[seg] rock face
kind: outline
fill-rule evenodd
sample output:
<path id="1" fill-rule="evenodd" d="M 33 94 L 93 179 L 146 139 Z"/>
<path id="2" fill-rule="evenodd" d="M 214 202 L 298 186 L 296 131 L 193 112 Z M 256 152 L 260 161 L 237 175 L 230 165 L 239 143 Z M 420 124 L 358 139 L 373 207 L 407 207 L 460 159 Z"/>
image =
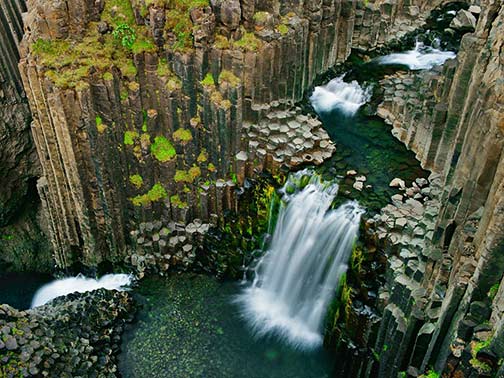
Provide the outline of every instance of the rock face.
<path id="1" fill-rule="evenodd" d="M 54 300 L 48 304 L 28 311 L 18 311 L 7 305 L 0 305 L 0 332 L 2 336 L 0 342 L 0 374 L 4 377 L 24 376 L 49 377 L 103 376 L 112 377 L 118 376 L 117 365 L 117 355 L 119 351 L 122 332 L 126 323 L 132 320 L 134 312 L 133 301 L 128 293 L 102 289 L 82 294 L 72 294 Z"/>
<path id="2" fill-rule="evenodd" d="M 352 47 L 371 48 L 382 44 L 388 38 L 408 31 L 440 2 L 412 1 L 409 6 L 370 1 L 366 6 L 360 2 L 309 2 L 216 1 L 211 4 L 171 4 L 141 0 L 127 1 L 113 7 L 110 2 L 73 0 L 66 5 L 58 1 L 29 0 L 20 69 L 33 112 L 32 130 L 43 170 L 38 186 L 44 205 L 57 265 L 63 267 L 79 262 L 93 266 L 103 261 L 122 261 L 130 252 L 133 242 L 129 234 L 143 222 L 172 221 L 188 224 L 195 217 L 205 222 L 220 220 L 225 211 L 235 211 L 235 187 L 264 170 L 274 173 L 283 166 L 292 167 L 304 162 L 320 163 L 334 152 L 334 147 L 315 120 L 305 119 L 291 104 L 299 101 L 316 76 L 347 57 Z M 275 143 L 262 143 L 267 133 L 276 134 Z M 127 42 L 130 35 L 136 35 L 136 42 Z"/>
<path id="3" fill-rule="evenodd" d="M 377 232 L 389 254 L 388 284 L 382 294 L 384 314 L 375 349 L 382 351 L 379 377 L 395 376 L 400 371 L 416 376 L 430 369 L 450 377 L 486 376 L 499 368 L 499 359 L 504 356 L 502 347 L 504 247 L 504 98 L 502 48 L 504 44 L 504 7 L 501 2 L 488 1 L 483 4 L 475 33 L 465 35 L 457 58 L 436 71 L 397 75 L 384 80 L 385 98 L 377 113 L 392 124 L 394 135 L 412 149 L 424 166 L 434 172 L 436 184 L 421 188 L 421 194 L 429 196 L 429 200 L 420 206 L 415 226 L 404 213 L 402 201 L 394 202 L 397 209 L 387 209 L 379 220 Z M 397 87 L 399 81 L 405 89 Z"/>
<path id="4" fill-rule="evenodd" d="M 0 3 L 0 64 L 0 191 L 0 265 L 6 264 L 16 270 L 47 270 L 50 265 L 50 251 L 37 219 L 40 205 L 36 189 L 37 178 L 40 174 L 40 167 L 35 147 L 30 132 L 31 114 L 17 65 L 19 58 L 18 47 L 23 35 L 23 28 L 21 13 L 26 10 L 24 0 L 11 0 Z"/>

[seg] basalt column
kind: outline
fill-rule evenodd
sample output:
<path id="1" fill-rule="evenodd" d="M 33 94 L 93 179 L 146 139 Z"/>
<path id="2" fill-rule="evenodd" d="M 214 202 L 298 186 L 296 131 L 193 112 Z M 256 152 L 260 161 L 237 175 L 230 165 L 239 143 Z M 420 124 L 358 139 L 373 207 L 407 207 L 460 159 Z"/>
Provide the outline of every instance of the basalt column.
<path id="1" fill-rule="evenodd" d="M 19 58 L 18 48 L 23 34 L 22 12 L 26 11 L 25 1 L 19 0 L 1 1 L 0 8 L 0 179 L 0 264 L 5 263 L 14 269 L 46 269 L 48 261 L 43 255 L 48 253 L 48 248 L 43 241 L 44 237 L 39 228 L 37 218 L 37 210 L 39 206 L 36 184 L 39 168 L 38 160 L 30 132 L 31 117 L 27 99 L 24 92 L 20 74 L 17 66 Z"/>

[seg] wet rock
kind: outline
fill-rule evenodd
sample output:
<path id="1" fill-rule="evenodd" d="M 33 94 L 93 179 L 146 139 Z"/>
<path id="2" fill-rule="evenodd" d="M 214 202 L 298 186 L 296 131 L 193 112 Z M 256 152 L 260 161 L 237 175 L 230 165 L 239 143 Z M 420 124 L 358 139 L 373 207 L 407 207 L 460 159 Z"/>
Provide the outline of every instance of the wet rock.
<path id="1" fill-rule="evenodd" d="M 16 338 L 10 335 L 7 335 L 5 341 L 5 348 L 8 350 L 14 350 L 18 348 L 18 344 Z"/>
<path id="2" fill-rule="evenodd" d="M 353 184 L 353 188 L 359 191 L 362 191 L 364 187 L 364 186 L 363 182 L 359 181 L 357 181 Z"/>

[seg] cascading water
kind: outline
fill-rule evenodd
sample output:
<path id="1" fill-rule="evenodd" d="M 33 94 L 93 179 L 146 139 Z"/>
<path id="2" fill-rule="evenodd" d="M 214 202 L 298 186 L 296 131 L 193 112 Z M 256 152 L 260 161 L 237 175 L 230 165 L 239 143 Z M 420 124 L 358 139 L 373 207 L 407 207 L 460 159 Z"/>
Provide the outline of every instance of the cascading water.
<path id="1" fill-rule="evenodd" d="M 322 183 L 318 176 L 312 176 L 304 189 L 288 194 L 294 186 L 308 176 L 305 170 L 291 176 L 283 189 L 283 201 L 270 247 L 255 268 L 255 278 L 253 283 L 237 298 L 243 309 L 244 315 L 257 336 L 275 334 L 297 348 L 309 349 L 321 345 L 323 324 L 327 309 L 342 274 L 346 270 L 353 244 L 356 238 L 363 209 L 355 202 L 349 202 L 334 210 L 330 208 L 338 190 L 338 185 Z"/>
<path id="2" fill-rule="evenodd" d="M 126 286 L 130 285 L 133 279 L 132 275 L 124 274 L 108 274 L 103 276 L 99 279 L 88 278 L 80 274 L 75 277 L 64 278 L 53 281 L 41 287 L 35 294 L 32 300 L 31 308 L 43 305 L 55 298 L 76 292 L 82 293 L 103 288 L 110 290 L 124 290 Z"/>
<path id="3" fill-rule="evenodd" d="M 356 80 L 349 83 L 343 81 L 344 75 L 331 80 L 327 85 L 315 87 L 314 91 L 310 98 L 311 104 L 317 113 L 329 112 L 335 109 L 339 109 L 344 114 L 348 116 L 352 116 L 357 112 L 360 107 L 370 100 L 371 96 L 371 91 L 369 87 L 363 89 Z"/>
<path id="4" fill-rule="evenodd" d="M 426 46 L 421 42 L 417 42 L 415 48 L 415 49 L 401 53 L 394 53 L 376 59 L 379 64 L 389 65 L 394 64 L 409 66 L 407 67 L 412 70 L 432 69 L 434 66 L 443 64 L 446 60 L 454 58 L 456 54 L 450 51 L 443 51 L 433 47 Z"/>

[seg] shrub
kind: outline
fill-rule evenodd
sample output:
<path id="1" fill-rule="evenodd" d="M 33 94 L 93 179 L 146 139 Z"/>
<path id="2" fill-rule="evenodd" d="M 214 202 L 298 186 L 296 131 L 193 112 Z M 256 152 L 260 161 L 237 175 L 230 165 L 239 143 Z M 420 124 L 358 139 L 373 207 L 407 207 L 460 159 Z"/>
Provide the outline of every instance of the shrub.
<path id="1" fill-rule="evenodd" d="M 116 40 L 120 40 L 122 46 L 126 48 L 131 50 L 137 38 L 135 30 L 125 23 L 121 23 L 117 25 L 112 34 Z"/>

